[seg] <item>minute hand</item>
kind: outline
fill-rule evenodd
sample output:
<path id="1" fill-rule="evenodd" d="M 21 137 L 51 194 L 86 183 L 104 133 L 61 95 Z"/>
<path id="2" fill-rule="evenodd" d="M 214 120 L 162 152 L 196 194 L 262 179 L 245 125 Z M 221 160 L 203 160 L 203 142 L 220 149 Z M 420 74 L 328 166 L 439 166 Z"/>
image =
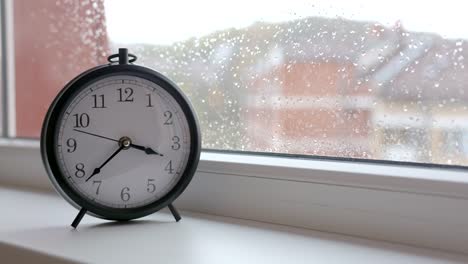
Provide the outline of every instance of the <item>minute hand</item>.
<path id="1" fill-rule="evenodd" d="M 163 154 L 161 154 L 155 151 L 151 148 L 138 145 L 132 143 L 130 146 L 130 147 L 143 151 L 148 155 L 156 155 L 163 156 Z M 116 142 L 119 142 L 119 140 L 107 137 L 89 132 L 77 129 L 72 129 L 75 131 L 89 135 L 105 139 Z"/>
<path id="2" fill-rule="evenodd" d="M 120 146 L 103 164 L 99 167 L 94 169 L 92 174 L 85 180 L 86 182 L 91 179 L 91 178 L 97 174 L 99 174 L 102 168 L 111 160 L 121 151 L 125 148 L 122 146 Z"/>

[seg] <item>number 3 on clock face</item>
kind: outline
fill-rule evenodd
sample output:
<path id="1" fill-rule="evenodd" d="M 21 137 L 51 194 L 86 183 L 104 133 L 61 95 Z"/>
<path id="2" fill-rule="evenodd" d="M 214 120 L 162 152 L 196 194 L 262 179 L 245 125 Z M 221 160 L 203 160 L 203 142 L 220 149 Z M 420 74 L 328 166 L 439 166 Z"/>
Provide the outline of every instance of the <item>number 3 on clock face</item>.
<path id="1" fill-rule="evenodd" d="M 114 70 L 98 69 L 91 72 L 96 74 L 85 73 L 69 84 L 55 100 L 44 123 L 42 143 L 46 166 L 55 186 L 64 197 L 77 207 L 84 207 L 97 216 L 110 219 L 131 219 L 148 214 L 165 206 L 179 195 L 185 188 L 192 177 L 199 159 L 200 139 L 198 124 L 191 108 L 184 96 L 170 82 L 154 72 L 142 67 L 124 65 L 126 66 L 112 66 Z M 132 72 L 136 67 L 137 73 Z"/>

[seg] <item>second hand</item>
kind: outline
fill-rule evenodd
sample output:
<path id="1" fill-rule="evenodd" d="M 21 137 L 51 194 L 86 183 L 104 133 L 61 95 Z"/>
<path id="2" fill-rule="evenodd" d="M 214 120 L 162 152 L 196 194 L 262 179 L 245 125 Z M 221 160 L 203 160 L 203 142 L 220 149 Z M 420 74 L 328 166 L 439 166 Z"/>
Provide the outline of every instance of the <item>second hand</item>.
<path id="1" fill-rule="evenodd" d="M 153 155 L 164 156 L 164 155 L 155 151 L 151 148 L 138 145 L 131 143 L 130 143 L 129 147 L 143 151 L 148 155 Z M 119 142 L 119 140 L 111 138 L 96 134 L 81 130 L 77 129 L 72 129 L 75 131 L 93 136 L 109 140 L 116 142 Z"/>

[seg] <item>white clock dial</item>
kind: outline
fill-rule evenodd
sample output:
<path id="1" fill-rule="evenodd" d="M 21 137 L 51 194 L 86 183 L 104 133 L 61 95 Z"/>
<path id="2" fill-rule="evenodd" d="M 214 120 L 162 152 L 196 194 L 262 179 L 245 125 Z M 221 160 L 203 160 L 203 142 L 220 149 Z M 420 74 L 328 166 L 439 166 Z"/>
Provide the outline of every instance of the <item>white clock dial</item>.
<path id="1" fill-rule="evenodd" d="M 60 116 L 56 133 L 55 146 L 56 150 L 55 154 L 62 174 L 73 189 L 91 202 L 103 206 L 114 208 L 133 208 L 150 204 L 167 194 L 177 183 L 187 165 L 190 151 L 190 131 L 186 116 L 177 101 L 165 90 L 158 85 L 145 79 L 128 75 L 121 75 L 103 78 L 84 87 L 70 99 Z"/>

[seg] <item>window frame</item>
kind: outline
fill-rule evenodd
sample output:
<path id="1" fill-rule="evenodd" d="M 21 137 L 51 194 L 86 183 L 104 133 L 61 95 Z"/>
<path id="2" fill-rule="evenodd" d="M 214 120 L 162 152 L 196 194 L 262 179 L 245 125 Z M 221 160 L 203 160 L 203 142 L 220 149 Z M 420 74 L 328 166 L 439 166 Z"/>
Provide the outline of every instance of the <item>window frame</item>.
<path id="1" fill-rule="evenodd" d="M 0 3 L 0 15 L 1 53 L 3 57 L 1 64 L 1 69 L 2 81 L 0 86 L 1 90 L 1 114 L 1 135 L 6 138 L 13 138 L 16 134 L 16 116 L 15 112 L 16 108 L 15 85 L 15 50 L 14 48 L 15 44 L 13 22 L 13 0 L 2 0 Z"/>
<path id="2" fill-rule="evenodd" d="M 203 150 L 198 169 L 190 185 L 175 203 L 180 209 L 190 211 L 298 227 L 362 237 L 468 254 L 468 181 L 465 169 L 453 168 L 411 166 L 398 164 L 314 159 L 313 157 L 306 159 L 235 153 L 218 152 Z M 0 139 L 0 166 L 2 173 L 0 184 L 48 191 L 52 191 L 52 186 L 44 169 L 39 148 L 39 141 L 19 139 Z"/>

